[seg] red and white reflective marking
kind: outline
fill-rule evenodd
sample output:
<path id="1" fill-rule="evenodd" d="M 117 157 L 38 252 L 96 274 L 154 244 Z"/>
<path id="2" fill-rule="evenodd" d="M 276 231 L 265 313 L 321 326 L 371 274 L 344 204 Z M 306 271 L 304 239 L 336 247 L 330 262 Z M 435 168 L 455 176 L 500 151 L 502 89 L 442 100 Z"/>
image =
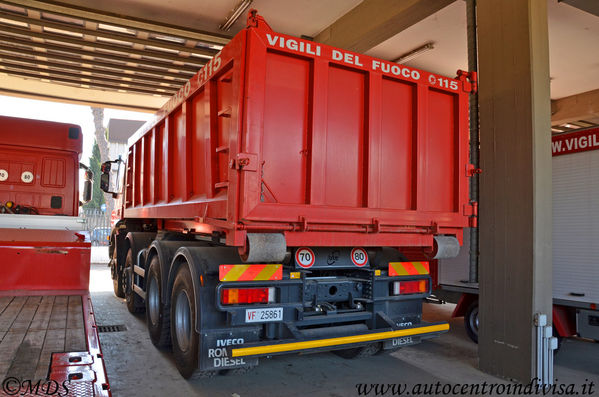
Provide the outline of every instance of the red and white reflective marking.
<path id="1" fill-rule="evenodd" d="M 366 265 L 368 261 L 368 256 L 366 251 L 362 248 L 353 248 L 351 252 L 351 259 L 354 265 L 359 266 L 357 267 L 362 267 Z"/>
<path id="2" fill-rule="evenodd" d="M 295 256 L 296 263 L 303 268 L 308 268 L 312 267 L 315 261 L 315 256 L 313 251 L 309 248 L 303 248 L 297 249 Z"/>

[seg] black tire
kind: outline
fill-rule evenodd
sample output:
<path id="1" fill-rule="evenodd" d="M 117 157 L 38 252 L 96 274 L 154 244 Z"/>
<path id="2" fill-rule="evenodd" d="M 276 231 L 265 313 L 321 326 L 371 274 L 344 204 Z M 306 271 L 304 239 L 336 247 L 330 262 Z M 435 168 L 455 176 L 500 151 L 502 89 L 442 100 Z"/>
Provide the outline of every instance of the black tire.
<path id="1" fill-rule="evenodd" d="M 474 300 L 469 306 L 466 312 L 464 317 L 464 321 L 466 332 L 470 338 L 473 342 L 478 343 L 478 327 L 479 323 L 478 318 L 478 300 Z"/>
<path id="2" fill-rule="evenodd" d="M 116 262 L 116 259 L 113 259 L 112 262 L 112 269 L 111 269 L 113 281 L 113 287 L 115 296 L 119 298 L 124 298 L 125 296 L 123 288 L 122 272 L 118 272 L 118 266 Z"/>
<path id="3" fill-rule="evenodd" d="M 114 228 L 111 232 L 110 238 L 108 246 L 110 247 L 108 249 L 109 253 L 109 257 L 112 258 L 113 258 L 115 249 L 116 239 L 115 229 Z"/>
<path id="4" fill-rule="evenodd" d="M 195 318 L 196 314 L 195 299 L 195 293 L 189 268 L 183 263 L 178 270 L 173 286 L 171 297 L 171 311 L 172 315 L 171 328 L 172 349 L 177 368 L 182 376 L 186 379 L 190 378 L 196 370 L 198 365 L 198 356 L 199 336 L 195 329 Z"/>
<path id="5" fill-rule="evenodd" d="M 375 343 L 371 343 L 367 345 L 355 348 L 346 349 L 338 350 L 333 351 L 333 353 L 345 359 L 352 359 L 363 358 L 372 356 L 376 354 L 381 350 L 382 346 L 380 342 Z"/>
<path id="6" fill-rule="evenodd" d="M 146 321 L 151 341 L 157 347 L 166 347 L 171 344 L 170 325 L 170 306 L 164 304 L 162 297 L 162 278 L 159 259 L 156 254 L 151 259 L 147 274 L 146 285 L 146 298 L 145 302 L 146 306 Z"/>
<path id="7" fill-rule="evenodd" d="M 122 276 L 123 286 L 122 288 L 124 293 L 127 307 L 128 311 L 133 314 L 141 313 L 145 310 L 145 306 L 143 301 L 139 295 L 133 291 L 133 285 L 134 274 L 133 269 L 134 263 L 132 252 L 130 248 L 127 253 L 127 254 Z"/>

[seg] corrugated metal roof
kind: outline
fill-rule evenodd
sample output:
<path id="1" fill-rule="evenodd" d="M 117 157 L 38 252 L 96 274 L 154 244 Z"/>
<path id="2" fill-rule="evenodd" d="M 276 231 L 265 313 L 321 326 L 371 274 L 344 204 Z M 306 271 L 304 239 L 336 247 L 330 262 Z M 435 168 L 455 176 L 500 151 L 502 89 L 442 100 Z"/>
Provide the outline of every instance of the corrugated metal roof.
<path id="1" fill-rule="evenodd" d="M 100 89 L 110 91 L 168 97 L 172 95 L 224 45 L 230 40 L 227 36 L 211 33 L 178 28 L 174 26 L 45 1 L 31 0 L 0 0 L 0 71 L 10 75 L 62 84 L 69 86 Z"/>

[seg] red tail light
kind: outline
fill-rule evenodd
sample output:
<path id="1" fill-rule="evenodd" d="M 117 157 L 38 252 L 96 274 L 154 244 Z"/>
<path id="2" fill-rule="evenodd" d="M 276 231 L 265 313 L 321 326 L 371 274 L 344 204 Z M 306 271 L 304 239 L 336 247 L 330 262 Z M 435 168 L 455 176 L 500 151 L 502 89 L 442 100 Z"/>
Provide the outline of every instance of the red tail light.
<path id="1" fill-rule="evenodd" d="M 274 302 L 274 287 L 266 288 L 226 288 L 221 291 L 221 303 L 225 305 L 239 304 L 268 303 Z"/>
<path id="2" fill-rule="evenodd" d="M 400 281 L 396 281 L 392 283 L 393 287 L 392 291 L 393 295 L 413 294 L 428 293 L 428 279 L 421 279 L 423 280 Z"/>

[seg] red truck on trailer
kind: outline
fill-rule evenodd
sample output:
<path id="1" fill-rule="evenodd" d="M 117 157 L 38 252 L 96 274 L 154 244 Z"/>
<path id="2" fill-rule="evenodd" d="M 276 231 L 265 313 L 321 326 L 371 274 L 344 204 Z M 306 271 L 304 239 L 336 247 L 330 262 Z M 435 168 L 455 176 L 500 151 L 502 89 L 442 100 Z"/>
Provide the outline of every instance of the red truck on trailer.
<path id="1" fill-rule="evenodd" d="M 131 139 L 127 162 L 114 161 L 103 164 L 102 189 L 122 198 L 121 217 L 113 231 L 111 268 L 117 296 L 125 297 L 131 312 L 145 310 L 150 335 L 154 345 L 171 345 L 177 366 L 183 376 L 256 366 L 259 357 L 296 352 L 333 350 L 348 358 L 419 342 L 448 330 L 447 323 L 429 324 L 422 322 L 422 300 L 430 294 L 431 285 L 427 262 L 408 262 L 401 250 L 410 247 L 440 256 L 455 255 L 474 207 L 468 200 L 468 96 L 474 87 L 474 76 L 464 72 L 454 79 L 274 32 L 253 10 L 244 28 L 157 113 L 157 121 L 141 128 Z"/>
<path id="2" fill-rule="evenodd" d="M 78 218 L 79 202 L 79 172 L 82 147 L 82 134 L 79 126 L 68 124 L 0 116 L 0 257 L 0 379 L 5 395 L 78 395 L 111 396 L 89 293 L 90 257 L 91 246 L 78 231 L 83 229 L 83 220 Z M 86 170 L 84 200 L 91 199 L 91 172 Z"/>

